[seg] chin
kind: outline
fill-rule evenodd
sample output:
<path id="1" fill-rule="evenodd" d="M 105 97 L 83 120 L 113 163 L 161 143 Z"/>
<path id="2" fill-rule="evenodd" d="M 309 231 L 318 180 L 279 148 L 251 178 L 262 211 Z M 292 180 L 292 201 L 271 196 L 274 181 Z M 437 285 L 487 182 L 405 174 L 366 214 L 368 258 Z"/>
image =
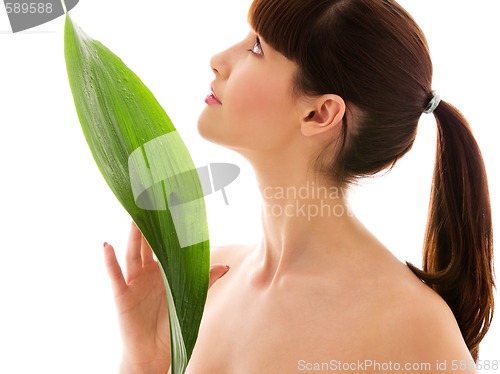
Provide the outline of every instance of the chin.
<path id="1" fill-rule="evenodd" d="M 221 128 L 217 128 L 213 121 L 210 121 L 203 117 L 203 113 L 199 116 L 197 128 L 199 133 L 202 138 L 208 141 L 219 145 L 226 146 L 222 139 L 219 133 Z"/>
<path id="2" fill-rule="evenodd" d="M 198 119 L 197 126 L 198 132 L 202 138 L 210 142 L 231 150 L 243 155 L 243 150 L 248 148 L 248 144 L 245 143 L 249 140 L 247 135 L 235 133 L 235 129 L 231 128 L 224 128 L 221 123 L 213 119 L 208 118 L 208 114 L 203 111 Z"/>
<path id="3" fill-rule="evenodd" d="M 203 139 L 213 142 L 212 138 L 213 136 L 213 131 L 210 127 L 210 122 L 203 118 L 203 112 L 199 117 L 197 125 L 198 132 Z"/>

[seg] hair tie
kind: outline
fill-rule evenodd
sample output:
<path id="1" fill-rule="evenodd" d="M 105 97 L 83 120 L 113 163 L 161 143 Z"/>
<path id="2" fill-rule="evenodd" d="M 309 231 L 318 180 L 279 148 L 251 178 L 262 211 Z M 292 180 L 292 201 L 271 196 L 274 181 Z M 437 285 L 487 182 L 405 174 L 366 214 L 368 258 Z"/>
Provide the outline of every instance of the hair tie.
<path id="1" fill-rule="evenodd" d="M 425 110 L 424 109 L 424 113 L 429 114 L 434 112 L 434 111 L 439 105 L 441 101 L 441 99 L 440 95 L 437 94 L 436 91 L 432 91 L 433 95 L 433 97 L 428 104 Z"/>

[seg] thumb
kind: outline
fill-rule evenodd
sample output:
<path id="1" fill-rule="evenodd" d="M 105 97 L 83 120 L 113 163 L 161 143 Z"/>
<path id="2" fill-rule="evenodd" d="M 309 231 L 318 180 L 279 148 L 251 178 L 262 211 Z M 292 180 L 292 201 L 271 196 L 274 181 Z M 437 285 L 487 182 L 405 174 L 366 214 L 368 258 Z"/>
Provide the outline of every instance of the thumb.
<path id="1" fill-rule="evenodd" d="M 230 268 L 228 265 L 217 264 L 211 266 L 210 269 L 209 288 L 219 279 L 223 276 L 228 272 Z"/>

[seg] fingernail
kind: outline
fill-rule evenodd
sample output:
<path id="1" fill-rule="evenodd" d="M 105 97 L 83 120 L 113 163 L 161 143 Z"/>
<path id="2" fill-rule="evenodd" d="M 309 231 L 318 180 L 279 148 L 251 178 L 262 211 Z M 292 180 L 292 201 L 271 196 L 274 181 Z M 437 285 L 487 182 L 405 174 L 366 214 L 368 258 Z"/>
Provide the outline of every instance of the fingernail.
<path id="1" fill-rule="evenodd" d="M 109 244 L 106 242 L 105 242 L 103 243 L 103 247 L 105 247 Z"/>
<path id="2" fill-rule="evenodd" d="M 225 265 L 226 270 L 221 274 L 220 275 L 218 278 L 219 279 L 226 275 L 230 268 L 228 265 Z"/>

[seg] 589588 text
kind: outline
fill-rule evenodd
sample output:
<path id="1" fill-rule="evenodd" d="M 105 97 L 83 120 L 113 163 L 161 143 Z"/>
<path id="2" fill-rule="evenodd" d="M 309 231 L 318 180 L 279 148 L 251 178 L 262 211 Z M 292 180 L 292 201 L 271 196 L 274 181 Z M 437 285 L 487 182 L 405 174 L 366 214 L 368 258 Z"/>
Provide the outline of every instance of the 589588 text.
<path id="1" fill-rule="evenodd" d="M 52 13 L 53 10 L 52 3 L 24 3 L 26 2 L 21 3 L 15 2 L 17 3 L 5 3 L 6 10 L 8 14 L 12 13 L 17 14 L 25 14 L 32 13 L 30 14 L 39 13 L 37 14 L 46 13 Z"/>

